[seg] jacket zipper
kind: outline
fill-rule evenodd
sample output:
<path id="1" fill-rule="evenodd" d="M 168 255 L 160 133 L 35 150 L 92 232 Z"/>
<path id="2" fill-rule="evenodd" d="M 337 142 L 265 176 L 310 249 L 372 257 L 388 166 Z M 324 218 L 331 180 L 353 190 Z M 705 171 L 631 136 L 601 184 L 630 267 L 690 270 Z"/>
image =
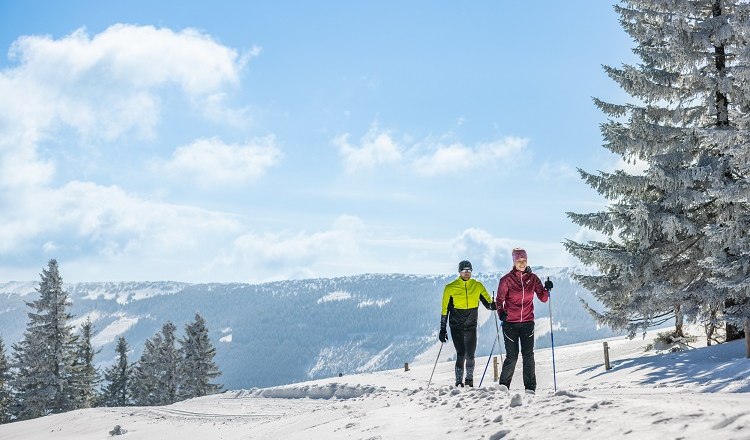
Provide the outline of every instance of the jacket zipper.
<path id="1" fill-rule="evenodd" d="M 467 309 L 469 309 L 468 296 L 468 281 L 464 281 L 465 286 L 465 290 L 466 304 Z"/>
<path id="2" fill-rule="evenodd" d="M 522 288 L 522 304 L 521 311 L 520 322 L 523 322 L 524 310 L 525 292 L 525 288 L 523 280 L 523 273 L 521 273 L 520 276 L 520 281 Z"/>

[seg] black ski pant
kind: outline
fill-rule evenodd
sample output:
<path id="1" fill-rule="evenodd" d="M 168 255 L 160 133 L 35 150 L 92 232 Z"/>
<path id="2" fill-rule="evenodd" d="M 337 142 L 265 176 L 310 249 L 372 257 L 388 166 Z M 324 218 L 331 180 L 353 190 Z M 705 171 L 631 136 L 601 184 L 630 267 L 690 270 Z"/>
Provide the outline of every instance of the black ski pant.
<path id="1" fill-rule="evenodd" d="M 506 357 L 503 363 L 502 371 L 499 380 L 500 384 L 510 387 L 519 354 L 519 342 L 520 344 L 520 349 L 523 360 L 523 381 L 525 389 L 530 390 L 536 390 L 536 383 L 534 353 L 534 329 L 535 325 L 533 321 L 528 322 L 514 323 L 503 323 L 502 328 L 505 343 Z"/>
<path id="2" fill-rule="evenodd" d="M 455 366 L 456 382 L 464 383 L 464 370 L 466 380 L 473 384 L 473 375 L 475 363 L 475 354 L 477 342 L 477 334 L 476 327 L 457 327 L 451 326 L 451 335 L 456 352 L 456 361 Z"/>

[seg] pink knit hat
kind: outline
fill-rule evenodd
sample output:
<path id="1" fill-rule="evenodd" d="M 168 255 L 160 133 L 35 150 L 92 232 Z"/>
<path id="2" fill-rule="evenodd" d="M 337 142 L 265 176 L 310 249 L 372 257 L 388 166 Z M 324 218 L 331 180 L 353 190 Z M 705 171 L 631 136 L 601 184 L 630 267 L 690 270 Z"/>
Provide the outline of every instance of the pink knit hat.
<path id="1" fill-rule="evenodd" d="M 512 257 L 514 265 L 516 263 L 515 262 L 521 259 L 526 259 L 527 261 L 527 254 L 525 250 L 521 248 L 514 248 L 512 251 Z"/>

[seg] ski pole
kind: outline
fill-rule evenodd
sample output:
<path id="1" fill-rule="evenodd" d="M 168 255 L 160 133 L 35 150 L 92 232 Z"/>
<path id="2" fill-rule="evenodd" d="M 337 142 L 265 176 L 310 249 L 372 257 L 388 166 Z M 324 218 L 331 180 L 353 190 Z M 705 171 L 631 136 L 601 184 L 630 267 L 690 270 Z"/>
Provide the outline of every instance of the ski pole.
<path id="1" fill-rule="evenodd" d="M 434 374 L 435 369 L 444 344 L 442 341 L 441 344 L 438 355 L 435 362 L 430 378 L 428 382 L 427 389 L 428 389 L 431 383 L 432 378 Z"/>
<path id="2" fill-rule="evenodd" d="M 481 379 L 480 380 L 479 387 L 481 387 L 481 386 L 487 370 L 494 351 L 494 348 L 497 342 L 497 338 L 496 338 L 493 343 L 493 345 L 486 365 Z"/>
<path id="3" fill-rule="evenodd" d="M 552 319 L 551 296 L 551 287 L 549 290 L 550 295 L 548 301 L 550 321 L 550 328 L 551 342 L 552 356 L 553 376 L 554 392 L 556 392 L 556 368 L 555 363 L 554 342 L 553 323 Z M 549 277 L 547 277 L 547 281 L 549 281 Z"/>
<path id="4" fill-rule="evenodd" d="M 498 319 L 497 310 L 491 312 L 495 315 L 496 331 L 496 337 L 493 343 L 493 347 L 482 377 L 482 380 L 480 380 L 480 388 L 482 383 L 482 382 L 487 370 L 491 357 L 494 352 L 494 348 L 495 344 L 499 344 L 498 345 L 499 352 L 501 348 L 500 342 L 499 331 Z M 503 365 L 503 359 L 502 352 L 500 352 L 501 363 Z M 495 292 L 493 290 L 493 298 Z"/>

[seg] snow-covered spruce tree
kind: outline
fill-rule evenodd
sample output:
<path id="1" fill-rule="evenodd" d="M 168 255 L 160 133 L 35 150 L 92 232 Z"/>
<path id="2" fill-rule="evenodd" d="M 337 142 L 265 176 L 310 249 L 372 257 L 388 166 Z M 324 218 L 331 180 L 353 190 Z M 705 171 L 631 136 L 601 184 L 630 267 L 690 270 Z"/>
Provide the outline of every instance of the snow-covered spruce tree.
<path id="1" fill-rule="evenodd" d="M 100 398 L 101 405 L 111 407 L 117 406 L 119 407 L 131 405 L 130 378 L 132 372 L 127 359 L 128 346 L 124 337 L 120 337 L 116 346 L 117 359 L 115 364 L 105 370 L 104 377 L 106 384 L 102 391 Z"/>
<path id="2" fill-rule="evenodd" d="M 216 351 L 209 338 L 205 322 L 201 315 L 196 313 L 194 322 L 185 325 L 185 337 L 179 340 L 180 347 L 179 351 L 181 360 L 180 367 L 181 384 L 179 392 L 180 400 L 214 394 L 221 390 L 222 386 L 210 382 L 221 374 L 217 366 L 213 361 Z"/>
<path id="3" fill-rule="evenodd" d="M 143 353 L 135 369 L 133 389 L 134 399 L 137 405 L 166 405 L 176 402 L 181 379 L 178 373 L 178 368 L 180 361 L 179 354 L 176 347 L 175 326 L 170 321 L 163 325 L 162 331 L 146 342 Z"/>
<path id="4" fill-rule="evenodd" d="M 87 321 L 82 325 L 73 368 L 72 393 L 71 399 L 74 401 L 76 408 L 88 408 L 94 406 L 96 398 L 96 388 L 99 382 L 99 373 L 94 365 L 93 360 L 95 353 L 91 343 L 91 339 L 92 323 L 88 318 Z"/>
<path id="5" fill-rule="evenodd" d="M 162 338 L 159 332 L 153 337 L 145 341 L 142 355 L 134 367 L 132 378 L 132 396 L 135 404 L 145 406 L 158 405 L 161 400 L 160 393 L 157 382 L 157 376 L 161 375 L 157 355 L 157 347 L 162 344 Z"/>
<path id="6" fill-rule="evenodd" d="M 14 391 L 14 416 L 20 419 L 28 419 L 75 409 L 75 402 L 71 399 L 72 393 L 71 384 L 77 341 L 68 322 L 73 317 L 67 312 L 71 305 L 67 293 L 63 289 L 57 261 L 52 259 L 42 272 L 40 286 L 36 289 L 40 296 L 37 300 L 26 304 L 34 310 L 28 314 L 29 321 L 21 341 L 13 345 L 12 366 L 14 376 L 11 384 Z"/>
<path id="7" fill-rule="evenodd" d="M 11 415 L 10 411 L 11 405 L 10 374 L 10 366 L 6 355 L 4 342 L 1 336 L 0 338 L 0 424 L 9 422 L 11 419 Z"/>
<path id="8" fill-rule="evenodd" d="M 728 178 L 727 146 L 747 149 L 745 129 L 748 108 L 746 75 L 732 70 L 747 65 L 747 2 L 707 0 L 625 0 L 616 9 L 623 27 L 636 43 L 634 51 L 642 61 L 637 66 L 625 65 L 621 68 L 605 67 L 606 72 L 637 102 L 626 104 L 614 104 L 595 100 L 596 105 L 611 118 L 602 127 L 604 147 L 628 161 L 639 160 L 648 166 L 642 174 L 631 174 L 621 170 L 594 174 L 579 170 L 584 180 L 611 201 L 606 211 L 587 214 L 567 213 L 575 223 L 610 236 L 609 241 L 581 243 L 566 241 L 566 248 L 583 262 L 597 266 L 600 275 L 577 277 L 582 284 L 591 290 L 606 309 L 603 313 L 592 312 L 600 322 L 617 329 L 628 329 L 631 335 L 674 315 L 677 323 L 674 335 L 682 336 L 682 318 L 705 320 L 726 310 L 727 290 L 716 288 L 718 279 L 726 279 L 708 259 L 717 248 L 720 233 L 712 229 L 727 207 L 715 187 Z M 744 181 L 744 175 L 730 178 Z"/>
<path id="9" fill-rule="evenodd" d="M 708 247 L 703 264 L 712 271 L 708 281 L 712 289 L 712 300 L 722 301 L 727 341 L 740 338 L 744 327 L 745 337 L 750 338 L 750 244 L 750 184 L 748 180 L 750 173 L 750 44 L 750 7 L 744 1 L 740 8 L 716 0 L 712 12 L 721 26 L 719 36 L 713 40 L 716 69 L 719 73 L 716 94 L 716 125 L 719 129 L 712 132 L 711 143 L 715 151 L 707 191 L 716 202 L 717 217 L 706 229 Z"/>
<path id="10" fill-rule="evenodd" d="M 162 329 L 162 343 L 158 350 L 158 354 L 162 367 L 162 373 L 159 377 L 158 384 L 160 390 L 162 391 L 164 400 L 162 404 L 170 404 L 178 401 L 178 392 L 181 381 L 179 374 L 179 365 L 181 361 L 179 353 L 176 346 L 176 327 L 172 322 L 167 322 Z"/>

